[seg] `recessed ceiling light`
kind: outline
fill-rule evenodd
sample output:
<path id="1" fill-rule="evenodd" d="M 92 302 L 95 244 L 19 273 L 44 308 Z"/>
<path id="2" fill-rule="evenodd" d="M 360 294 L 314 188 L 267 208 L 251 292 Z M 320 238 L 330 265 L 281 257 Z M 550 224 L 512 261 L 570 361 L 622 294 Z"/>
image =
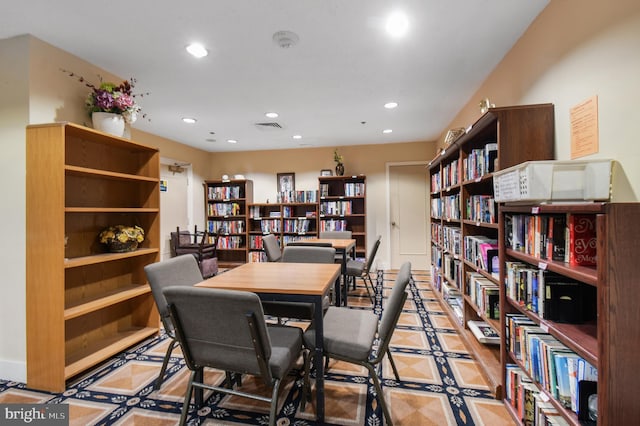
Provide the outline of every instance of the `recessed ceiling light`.
<path id="1" fill-rule="evenodd" d="M 197 122 L 198 121 L 194 118 L 188 117 L 183 117 L 182 120 L 185 123 L 189 124 L 193 124 Z"/>
<path id="2" fill-rule="evenodd" d="M 237 142 L 237 140 L 232 139 L 228 139 L 227 142 L 232 144 L 236 144 Z"/>
<path id="3" fill-rule="evenodd" d="M 265 113 L 265 116 L 269 118 L 277 118 L 279 116 L 278 113 L 274 112 L 269 112 Z"/>
<path id="4" fill-rule="evenodd" d="M 187 51 L 188 52 L 193 56 L 197 58 L 201 58 L 207 56 L 208 52 L 206 48 L 200 44 L 198 43 L 193 43 L 185 47 Z"/>
<path id="5" fill-rule="evenodd" d="M 387 134 L 391 133 L 394 131 L 391 129 L 384 129 L 382 132 L 382 133 Z"/>
<path id="6" fill-rule="evenodd" d="M 384 107 L 388 109 L 392 109 L 397 107 L 398 105 L 398 103 L 396 102 L 389 102 L 385 104 L 384 103 Z"/>
<path id="7" fill-rule="evenodd" d="M 302 136 L 300 135 L 293 135 L 292 138 L 295 139 L 302 139 Z"/>
<path id="8" fill-rule="evenodd" d="M 409 25 L 408 20 L 405 14 L 401 12 L 394 12 L 388 17 L 386 25 L 386 31 L 391 35 L 395 37 L 400 37 L 406 34 Z"/>

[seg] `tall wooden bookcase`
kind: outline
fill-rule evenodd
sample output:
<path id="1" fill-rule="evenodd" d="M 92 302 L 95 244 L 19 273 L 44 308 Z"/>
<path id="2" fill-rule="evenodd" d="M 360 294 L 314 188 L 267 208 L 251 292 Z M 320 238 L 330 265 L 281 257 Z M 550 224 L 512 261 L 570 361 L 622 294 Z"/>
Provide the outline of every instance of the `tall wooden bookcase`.
<path id="1" fill-rule="evenodd" d="M 224 267 L 234 267 L 247 262 L 247 233 L 248 229 L 247 222 L 247 205 L 253 202 L 253 181 L 244 179 L 234 179 L 230 180 L 208 180 L 204 182 L 205 206 L 205 213 L 207 230 L 211 235 L 211 239 L 217 239 L 217 254 L 219 266 Z"/>
<path id="2" fill-rule="evenodd" d="M 160 229 L 159 174 L 159 153 L 157 149 L 70 123 L 27 126 L 26 222 L 27 226 L 26 273 L 27 323 L 27 385 L 31 388 L 57 392 L 64 391 L 67 380 L 159 331 L 159 318 L 143 269 L 145 265 L 159 260 Z M 145 231 L 145 240 L 136 251 L 125 253 L 108 253 L 97 237 L 102 229 L 117 224 L 141 226 Z"/>
<path id="3" fill-rule="evenodd" d="M 249 241 L 248 248 L 248 261 L 266 261 L 266 255 L 263 250 L 262 243 L 262 236 L 268 234 L 274 234 L 283 248 L 289 242 L 312 237 L 317 237 L 317 212 L 318 204 L 314 202 L 304 203 L 270 203 L 250 204 L 248 208 L 249 222 L 248 237 Z"/>
<path id="4" fill-rule="evenodd" d="M 319 202 L 318 207 L 319 211 L 318 232 L 348 230 L 352 231 L 352 236 L 356 241 L 356 257 L 365 258 L 367 249 L 366 236 L 366 175 L 354 175 L 352 176 L 337 176 L 319 177 Z"/>
<path id="5" fill-rule="evenodd" d="M 429 164 L 431 183 L 431 268 L 433 285 L 441 304 L 452 320 L 469 349 L 478 360 L 485 377 L 498 399 L 502 397 L 501 351 L 500 346 L 479 343 L 467 326 L 467 320 L 484 320 L 497 331 L 501 330 L 498 317 L 490 318 L 487 308 L 491 302 L 483 299 L 475 280 L 481 281 L 487 286 L 499 287 L 497 272 L 490 273 L 488 267 L 481 262 L 476 250 L 481 242 L 498 244 L 498 211 L 493 199 L 493 172 L 530 160 L 548 160 L 554 157 L 554 109 L 552 104 L 531 105 L 491 108 L 476 121 L 465 133 L 439 153 Z"/>
<path id="6" fill-rule="evenodd" d="M 597 369 L 598 418 L 597 423 L 604 426 L 637 424 L 640 417 L 640 405 L 637 400 L 637 390 L 640 367 L 640 310 L 638 306 L 638 242 L 640 238 L 640 228 L 636 222 L 640 214 L 640 203 L 575 203 L 573 204 L 505 205 L 500 207 L 500 231 L 501 261 L 520 262 L 535 270 L 541 270 L 564 277 L 595 289 L 597 302 L 594 308 L 597 312 L 589 312 L 592 319 L 579 324 L 555 322 L 544 318 L 513 298 L 502 287 L 501 304 L 501 326 L 503 331 L 508 326 L 506 316 L 514 313 L 523 315 Z M 518 215 L 534 218 L 546 218 L 552 215 L 584 214 L 595 218 L 597 266 L 573 266 L 569 263 L 533 256 L 505 245 L 507 216 Z M 575 412 L 564 407 L 544 385 L 529 376 L 536 388 L 571 425 L 582 425 Z M 507 379 L 507 364 L 516 364 L 526 371 L 523 360 L 517 358 L 505 340 L 507 333 L 503 333 L 501 378 L 505 387 Z M 510 403 L 506 404 L 515 419 L 519 421 L 519 416 Z M 506 280 L 504 267 L 500 275 L 502 281 Z M 536 357 L 541 353 L 532 349 L 530 353 L 537 352 Z"/>

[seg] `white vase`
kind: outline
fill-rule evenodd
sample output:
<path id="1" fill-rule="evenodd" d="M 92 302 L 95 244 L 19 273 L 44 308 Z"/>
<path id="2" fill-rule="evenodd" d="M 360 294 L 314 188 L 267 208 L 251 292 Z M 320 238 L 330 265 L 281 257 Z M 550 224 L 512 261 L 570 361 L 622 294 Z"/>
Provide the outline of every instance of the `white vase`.
<path id="1" fill-rule="evenodd" d="M 125 127 L 125 121 L 123 116 L 119 114 L 102 112 L 92 112 L 92 120 L 94 129 L 120 137 L 122 137 L 124 133 Z"/>

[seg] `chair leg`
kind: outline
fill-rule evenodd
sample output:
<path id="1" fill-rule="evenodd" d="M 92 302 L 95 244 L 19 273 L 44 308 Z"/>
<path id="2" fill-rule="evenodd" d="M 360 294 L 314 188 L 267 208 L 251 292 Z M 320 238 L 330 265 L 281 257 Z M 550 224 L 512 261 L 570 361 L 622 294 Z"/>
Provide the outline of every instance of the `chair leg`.
<path id="1" fill-rule="evenodd" d="M 369 273 L 367 273 L 367 274 L 362 277 L 361 277 L 364 283 L 369 297 L 372 303 L 375 304 L 375 300 L 374 299 L 373 294 L 375 294 L 375 290 L 373 286 L 373 284 L 369 275 Z M 367 281 L 367 277 L 371 283 L 370 286 Z"/>
<path id="2" fill-rule="evenodd" d="M 369 371 L 371 377 L 373 381 L 375 386 L 379 404 L 382 408 L 385 419 L 388 426 L 393 426 L 393 424 L 390 413 L 386 404 L 381 385 L 377 374 L 375 370 L 374 366 L 366 362 L 365 365 Z"/>
<path id="3" fill-rule="evenodd" d="M 395 376 L 396 379 L 399 383 L 400 379 L 399 374 L 392 356 L 391 352 L 389 348 L 387 348 L 387 354 Z"/>
<path id="4" fill-rule="evenodd" d="M 178 345 L 178 341 L 172 338 L 172 341 L 167 349 L 159 375 L 154 386 L 154 390 L 159 390 L 162 384 L 164 379 L 164 375 L 166 371 L 171 354 L 174 348 Z"/>
<path id="5" fill-rule="evenodd" d="M 180 423 L 179 421 L 180 426 L 185 426 L 188 414 L 191 398 L 193 390 L 193 382 L 196 375 L 196 371 L 191 371 L 188 383 L 185 397 L 181 414 Z"/>
<path id="6" fill-rule="evenodd" d="M 312 351 L 308 350 L 303 350 L 303 368 L 304 372 L 303 385 L 302 396 L 300 408 L 303 413 L 305 410 L 307 400 L 311 401 L 312 396 L 310 380 L 310 370 L 311 360 L 313 357 Z"/>
<path id="7" fill-rule="evenodd" d="M 271 400 L 269 420 L 269 426 L 275 426 L 276 414 L 278 400 L 278 396 L 281 380 L 276 379 L 273 387 Z"/>

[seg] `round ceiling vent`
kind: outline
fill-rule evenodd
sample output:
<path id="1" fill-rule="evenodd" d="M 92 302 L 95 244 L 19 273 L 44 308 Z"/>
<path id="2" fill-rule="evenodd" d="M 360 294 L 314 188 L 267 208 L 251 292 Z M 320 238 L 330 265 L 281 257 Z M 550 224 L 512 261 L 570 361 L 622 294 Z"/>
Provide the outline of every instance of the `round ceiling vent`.
<path id="1" fill-rule="evenodd" d="M 290 48 L 294 46 L 298 43 L 299 39 L 298 35 L 296 33 L 289 31 L 279 31 L 274 33 L 272 38 L 275 43 L 280 47 L 286 49 Z"/>

